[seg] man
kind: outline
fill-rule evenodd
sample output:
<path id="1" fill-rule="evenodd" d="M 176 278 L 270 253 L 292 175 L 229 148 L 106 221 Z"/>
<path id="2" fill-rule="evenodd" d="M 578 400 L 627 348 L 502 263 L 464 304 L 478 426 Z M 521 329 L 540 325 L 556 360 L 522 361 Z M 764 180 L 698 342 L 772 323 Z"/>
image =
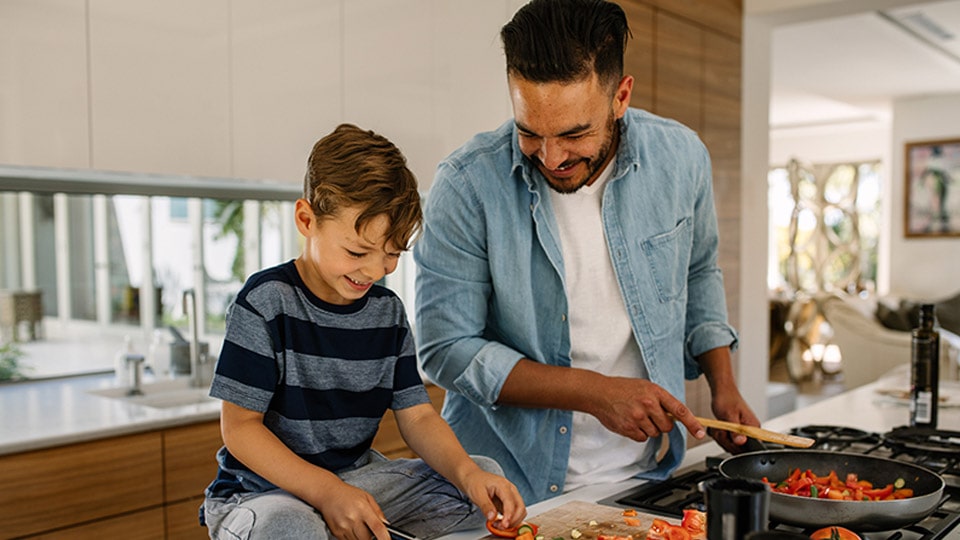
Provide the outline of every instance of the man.
<path id="1" fill-rule="evenodd" d="M 729 355 L 738 337 L 727 323 L 721 273 L 716 263 L 718 240 L 709 156 L 699 138 L 683 125 L 628 107 L 634 78 L 623 75 L 623 57 L 628 31 L 625 15 L 618 5 L 600 0 L 532 0 L 501 31 L 514 118 L 494 132 L 479 134 L 440 164 L 426 205 L 424 234 L 414 249 L 417 262 L 417 329 L 422 366 L 429 377 L 448 390 L 444 415 L 468 451 L 496 458 L 529 504 L 589 483 L 623 480 L 640 474 L 663 479 L 681 462 L 685 446 L 683 430 L 672 428 L 677 420 L 699 439 L 706 434 L 684 403 L 684 380 L 704 373 L 711 388 L 713 413 L 722 420 L 760 425 L 736 388 Z M 746 438 L 717 432 L 714 436 L 727 450 L 736 451 Z M 662 435 L 669 433 L 668 452 L 657 462 Z"/>

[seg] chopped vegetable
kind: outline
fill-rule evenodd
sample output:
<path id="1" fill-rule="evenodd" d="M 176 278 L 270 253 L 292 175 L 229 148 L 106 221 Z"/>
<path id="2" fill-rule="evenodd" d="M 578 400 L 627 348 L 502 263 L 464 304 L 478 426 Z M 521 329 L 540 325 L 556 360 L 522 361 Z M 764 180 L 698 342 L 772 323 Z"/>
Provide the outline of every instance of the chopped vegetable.
<path id="1" fill-rule="evenodd" d="M 647 535 L 647 540 L 691 540 L 692 536 L 684 527 L 678 525 L 674 525 L 664 520 L 657 518 L 652 523 Z"/>
<path id="2" fill-rule="evenodd" d="M 875 487 L 871 482 L 859 479 L 855 473 L 848 473 L 844 481 L 841 481 L 835 470 L 824 476 L 819 476 L 808 469 L 804 471 L 798 468 L 791 471 L 787 479 L 775 483 L 764 477 L 763 479 L 771 488 L 772 492 L 806 497 L 837 500 L 860 501 L 881 501 L 908 498 L 913 496 L 913 490 L 905 487 L 905 482 L 901 477 L 894 482 L 882 487 Z"/>
<path id="3" fill-rule="evenodd" d="M 819 529 L 813 532 L 810 536 L 811 539 L 816 540 L 861 540 L 861 537 L 852 531 L 843 527 L 835 526 L 830 526 Z"/>
<path id="4" fill-rule="evenodd" d="M 571 530 L 571 532 L 570 536 L 575 540 L 581 537 L 582 535 L 581 531 L 575 528 Z"/>
<path id="5" fill-rule="evenodd" d="M 521 535 L 528 533 L 532 535 L 535 534 L 535 530 L 529 523 L 524 523 L 516 528 L 518 538 Z"/>
<path id="6" fill-rule="evenodd" d="M 637 511 L 634 509 L 626 509 L 622 511 L 622 515 L 625 516 L 633 517 L 637 515 Z"/>
<path id="7" fill-rule="evenodd" d="M 681 523 L 681 527 L 685 529 L 690 533 L 691 539 L 696 540 L 701 540 L 706 538 L 706 513 L 695 509 L 684 509 Z"/>
<path id="8" fill-rule="evenodd" d="M 626 525 L 633 527 L 638 527 L 641 525 L 641 521 L 639 518 L 631 517 L 624 517 L 623 520 Z"/>
<path id="9" fill-rule="evenodd" d="M 495 536 L 503 538 L 512 538 L 520 540 L 535 540 L 535 536 L 538 531 L 537 525 L 529 523 L 522 523 L 516 527 L 505 529 L 498 528 L 499 518 L 487 521 L 486 526 L 487 530 Z M 530 535 L 527 539 L 519 538 L 525 534 Z"/>

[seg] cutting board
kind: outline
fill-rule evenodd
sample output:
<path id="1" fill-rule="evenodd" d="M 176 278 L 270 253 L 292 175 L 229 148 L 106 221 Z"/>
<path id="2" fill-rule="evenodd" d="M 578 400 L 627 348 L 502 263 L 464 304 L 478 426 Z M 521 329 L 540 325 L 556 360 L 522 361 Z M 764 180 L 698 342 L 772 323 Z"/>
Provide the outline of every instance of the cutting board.
<path id="1" fill-rule="evenodd" d="M 538 535 L 543 535 L 545 540 L 556 538 L 571 539 L 571 532 L 576 527 L 583 535 L 577 540 L 596 540 L 599 534 L 624 536 L 632 535 L 635 540 L 642 540 L 646 538 L 646 533 L 655 517 L 678 525 L 679 520 L 638 512 L 634 518 L 640 520 L 640 526 L 628 526 L 624 521 L 623 508 L 607 506 L 581 501 L 570 501 L 560 506 L 531 517 L 527 521 L 539 527 Z M 484 540 L 497 538 L 489 534 Z M 597 525 L 589 525 L 594 520 Z"/>

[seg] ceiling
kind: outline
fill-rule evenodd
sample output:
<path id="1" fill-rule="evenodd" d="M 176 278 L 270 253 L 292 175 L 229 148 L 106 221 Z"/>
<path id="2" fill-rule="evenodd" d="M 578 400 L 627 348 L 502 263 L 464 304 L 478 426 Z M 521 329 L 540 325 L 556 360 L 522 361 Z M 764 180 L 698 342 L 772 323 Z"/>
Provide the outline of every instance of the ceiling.
<path id="1" fill-rule="evenodd" d="M 892 101 L 897 98 L 956 93 L 960 93 L 960 0 L 931 2 L 799 23 L 778 25 L 773 29 L 771 57 L 772 69 L 770 123 L 773 130 L 864 121 L 881 121 L 889 119 Z"/>

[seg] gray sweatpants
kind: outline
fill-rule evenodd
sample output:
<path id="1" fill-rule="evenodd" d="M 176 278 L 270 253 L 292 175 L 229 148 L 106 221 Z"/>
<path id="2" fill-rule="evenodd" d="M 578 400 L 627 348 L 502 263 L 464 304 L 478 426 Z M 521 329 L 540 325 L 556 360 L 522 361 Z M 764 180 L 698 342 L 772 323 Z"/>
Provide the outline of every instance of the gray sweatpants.
<path id="1" fill-rule="evenodd" d="M 437 537 L 459 530 L 482 527 L 486 519 L 466 496 L 422 461 L 418 459 L 389 460 L 371 449 L 366 464 L 339 474 L 342 481 L 371 493 L 390 523 L 421 538 L 427 539 Z M 286 538 L 328 540 L 332 537 L 321 515 L 311 506 L 282 489 L 264 493 L 235 495 L 225 499 L 208 497 L 204 502 L 203 509 L 210 537 L 215 540 L 270 540 Z M 494 460 L 481 456 L 471 456 L 483 470 L 502 475 L 502 469 Z"/>

